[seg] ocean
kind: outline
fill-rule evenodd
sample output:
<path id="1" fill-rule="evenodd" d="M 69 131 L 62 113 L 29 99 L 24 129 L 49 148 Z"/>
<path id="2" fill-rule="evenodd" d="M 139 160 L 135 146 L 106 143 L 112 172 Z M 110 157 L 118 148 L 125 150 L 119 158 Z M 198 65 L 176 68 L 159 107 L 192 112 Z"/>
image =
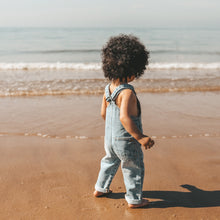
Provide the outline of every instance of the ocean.
<path id="1" fill-rule="evenodd" d="M 185 92 L 209 91 L 211 92 L 220 91 L 220 29 L 212 29 L 154 28 L 0 28 L 0 97 L 13 96 L 34 96 L 80 94 L 93 95 L 102 94 L 105 86 L 108 82 L 103 76 L 100 53 L 103 46 L 108 40 L 110 36 L 121 34 L 132 34 L 140 38 L 150 52 L 150 63 L 144 75 L 139 79 L 133 82 L 137 92 L 150 93 Z"/>

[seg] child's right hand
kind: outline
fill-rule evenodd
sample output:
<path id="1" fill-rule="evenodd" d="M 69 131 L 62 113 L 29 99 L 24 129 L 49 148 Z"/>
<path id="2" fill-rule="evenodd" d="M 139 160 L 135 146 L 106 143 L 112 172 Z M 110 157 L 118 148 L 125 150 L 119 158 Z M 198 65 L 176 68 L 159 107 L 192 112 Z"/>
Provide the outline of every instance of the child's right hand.
<path id="1" fill-rule="evenodd" d="M 146 148 L 144 149 L 150 149 L 152 146 L 153 148 L 154 142 L 155 144 L 154 140 L 153 140 L 149 137 L 144 135 L 144 137 L 139 140 L 139 143 L 144 147 Z"/>

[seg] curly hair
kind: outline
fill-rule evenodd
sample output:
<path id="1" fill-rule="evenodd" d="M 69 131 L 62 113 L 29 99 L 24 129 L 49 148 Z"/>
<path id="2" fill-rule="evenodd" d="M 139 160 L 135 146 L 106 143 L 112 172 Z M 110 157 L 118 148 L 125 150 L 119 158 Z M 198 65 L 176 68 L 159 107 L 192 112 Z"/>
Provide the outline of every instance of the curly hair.
<path id="1" fill-rule="evenodd" d="M 102 68 L 104 72 L 105 77 L 111 80 L 120 79 L 120 81 L 127 80 L 127 77 L 135 76 L 135 78 L 139 78 L 143 74 L 145 69 L 147 64 L 148 66 L 149 53 L 146 49 L 144 45 L 140 42 L 138 38 L 132 35 L 128 35 L 120 34 L 119 36 L 111 37 L 102 50 Z"/>

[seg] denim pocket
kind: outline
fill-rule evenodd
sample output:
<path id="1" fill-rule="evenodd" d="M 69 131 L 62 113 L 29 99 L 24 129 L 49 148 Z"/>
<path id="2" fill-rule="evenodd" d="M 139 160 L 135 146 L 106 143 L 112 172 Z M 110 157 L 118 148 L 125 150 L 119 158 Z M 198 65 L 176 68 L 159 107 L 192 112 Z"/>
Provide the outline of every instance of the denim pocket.
<path id="1" fill-rule="evenodd" d="M 114 149 L 116 153 L 120 159 L 126 161 L 131 160 L 135 160 L 137 157 L 138 150 L 138 146 L 137 142 L 134 138 L 130 136 L 131 137 L 115 137 L 114 140 Z"/>

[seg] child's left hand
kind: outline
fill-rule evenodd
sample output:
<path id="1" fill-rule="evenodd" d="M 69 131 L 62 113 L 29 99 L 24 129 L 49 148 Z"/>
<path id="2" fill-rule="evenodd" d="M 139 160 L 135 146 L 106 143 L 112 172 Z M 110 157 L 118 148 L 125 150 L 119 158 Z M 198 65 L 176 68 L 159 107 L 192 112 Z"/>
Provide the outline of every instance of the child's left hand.
<path id="1" fill-rule="evenodd" d="M 146 148 L 144 149 L 151 149 L 149 148 L 153 147 L 154 143 L 155 144 L 154 140 L 150 139 L 147 145 L 143 146 Z"/>
<path id="2" fill-rule="evenodd" d="M 146 149 L 147 149 L 151 148 L 154 144 L 154 140 L 153 140 L 149 137 L 145 135 L 144 134 L 142 138 L 138 140 L 141 145 Z"/>

